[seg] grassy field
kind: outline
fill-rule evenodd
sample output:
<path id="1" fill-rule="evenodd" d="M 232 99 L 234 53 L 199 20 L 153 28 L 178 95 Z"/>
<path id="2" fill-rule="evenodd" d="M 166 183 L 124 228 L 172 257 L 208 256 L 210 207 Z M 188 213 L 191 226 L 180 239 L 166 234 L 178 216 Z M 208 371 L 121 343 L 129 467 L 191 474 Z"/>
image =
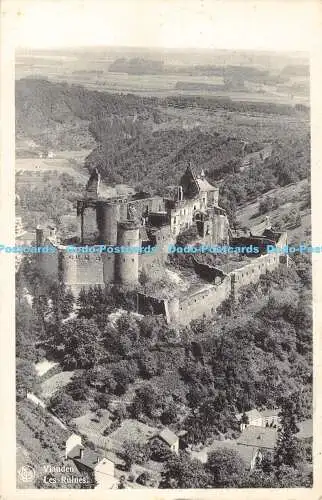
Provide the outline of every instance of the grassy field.
<path id="1" fill-rule="evenodd" d="M 53 376 L 46 380 L 41 384 L 41 397 L 45 399 L 49 399 L 57 390 L 63 387 L 69 383 L 74 375 L 74 371 L 64 371 L 66 372 L 61 372 Z"/>
<path id="2" fill-rule="evenodd" d="M 102 416 L 98 417 L 95 412 L 90 412 L 83 415 L 79 417 L 74 419 L 74 422 L 81 433 L 85 434 L 89 436 L 93 435 L 102 436 L 104 429 L 112 423 L 110 411 L 106 410 L 101 410 Z"/>

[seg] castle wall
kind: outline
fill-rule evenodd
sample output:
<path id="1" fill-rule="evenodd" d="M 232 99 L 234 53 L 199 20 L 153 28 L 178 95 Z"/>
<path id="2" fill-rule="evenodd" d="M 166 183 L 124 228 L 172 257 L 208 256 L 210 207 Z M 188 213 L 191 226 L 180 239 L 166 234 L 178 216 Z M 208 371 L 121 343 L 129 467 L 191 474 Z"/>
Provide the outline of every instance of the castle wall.
<path id="1" fill-rule="evenodd" d="M 196 273 L 202 278 L 208 281 L 214 282 L 219 284 L 222 282 L 226 275 L 222 270 L 214 266 L 205 263 L 201 263 L 195 260 L 194 261 L 194 268 Z"/>
<path id="2" fill-rule="evenodd" d="M 138 299 L 137 304 L 138 309 L 137 312 L 144 315 L 163 315 L 166 319 L 167 323 L 177 322 L 179 317 L 179 299 L 175 298 L 169 299 L 165 299 L 153 297 L 142 293 L 138 293 L 137 296 Z"/>
<path id="3" fill-rule="evenodd" d="M 163 314 L 166 318 L 168 322 L 177 322 L 184 325 L 188 325 L 191 321 L 199 318 L 212 316 L 223 301 L 238 294 L 239 288 L 259 281 L 259 277 L 268 271 L 272 271 L 277 268 L 280 264 L 287 263 L 283 255 L 268 254 L 263 256 L 255 258 L 248 264 L 227 274 L 221 273 L 219 277 L 217 268 L 212 278 L 223 280 L 218 284 L 209 284 L 179 299 L 156 299 L 151 297 L 145 296 L 138 312 L 145 314 Z M 144 302 L 145 306 L 141 306 Z M 158 312 L 151 312 L 157 310 Z"/>
<path id="4" fill-rule="evenodd" d="M 137 200 L 130 200 L 129 204 L 134 207 L 137 212 L 138 216 L 140 216 L 148 211 L 149 212 L 156 212 L 165 211 L 165 203 L 163 198 L 155 196 L 155 197 L 139 199 Z"/>
<path id="5" fill-rule="evenodd" d="M 280 263 L 280 257 L 276 254 L 268 254 L 252 259 L 251 263 L 244 265 L 241 269 L 236 269 L 228 274 L 232 280 L 232 292 L 235 293 L 243 286 L 258 282 L 260 275 L 264 274 L 268 271 L 272 271 L 278 267 Z"/>
<path id="6" fill-rule="evenodd" d="M 91 207 L 86 207 L 84 210 L 83 215 L 81 216 L 83 219 L 83 241 L 85 244 L 90 243 L 94 241 L 98 234 L 96 218 L 96 212 L 95 208 Z"/>
<path id="7" fill-rule="evenodd" d="M 103 255 L 96 253 L 80 254 L 70 253 L 63 251 L 61 254 L 61 263 L 62 279 L 66 285 L 68 287 L 77 292 L 82 288 L 88 289 L 90 286 L 99 285 L 104 286 L 103 273 Z"/>
<path id="8" fill-rule="evenodd" d="M 216 310 L 224 300 L 229 298 L 231 293 L 231 279 L 227 276 L 220 285 L 208 285 L 200 289 L 195 292 L 184 297 L 180 300 L 179 309 L 179 315 L 178 319 L 180 323 L 188 325 L 192 320 L 209 316 L 215 313 Z"/>
<path id="9" fill-rule="evenodd" d="M 45 275 L 54 280 L 59 280 L 59 255 L 58 251 L 51 253 L 41 253 L 37 254 L 37 262 L 41 270 Z M 49 240 L 44 238 L 43 232 L 37 232 L 36 237 L 37 246 L 43 246 L 55 248 L 53 244 Z"/>
<path id="10" fill-rule="evenodd" d="M 193 217 L 196 211 L 200 210 L 201 206 L 201 203 L 199 199 L 193 199 L 191 200 L 185 200 L 181 202 L 176 202 L 175 207 L 171 211 L 171 231 L 174 236 L 176 236 L 182 231 L 186 229 L 192 225 L 193 221 Z"/>
<path id="11" fill-rule="evenodd" d="M 147 295 L 143 293 L 137 293 L 137 313 L 145 315 L 161 315 L 166 316 L 166 309 L 165 305 L 166 299 L 160 299 Z"/>

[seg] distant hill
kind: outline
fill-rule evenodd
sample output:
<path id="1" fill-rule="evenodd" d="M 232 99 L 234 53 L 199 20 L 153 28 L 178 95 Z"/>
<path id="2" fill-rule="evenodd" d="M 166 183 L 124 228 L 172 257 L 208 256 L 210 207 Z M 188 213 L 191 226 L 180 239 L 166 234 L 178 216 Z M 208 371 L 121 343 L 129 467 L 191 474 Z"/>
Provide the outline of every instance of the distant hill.
<path id="1" fill-rule="evenodd" d="M 228 98 L 219 98 L 204 96 L 174 96 L 163 98 L 137 96 L 132 94 L 114 94 L 89 90 L 79 86 L 40 80 L 23 79 L 16 82 L 16 133 L 19 140 L 31 139 L 39 145 L 54 150 L 74 150 L 82 148 L 92 150 L 84 162 L 89 169 L 95 166 L 99 169 L 104 180 L 110 184 L 125 183 L 155 192 L 161 192 L 165 186 L 177 182 L 189 162 L 193 162 L 197 170 L 204 168 L 209 178 L 216 181 L 229 174 L 233 176 L 226 188 L 225 196 L 234 197 L 238 203 L 257 192 L 265 192 L 275 182 L 285 184 L 305 177 L 309 163 L 308 109 L 263 102 L 232 101 Z M 235 178 L 241 158 L 245 137 L 251 149 L 261 140 L 265 129 L 265 142 L 276 143 L 278 151 L 273 164 L 267 166 L 264 176 L 267 181 L 257 180 L 253 182 L 254 173 L 250 172 Z M 202 121 L 202 125 L 192 125 L 197 119 Z M 253 186 L 250 194 L 245 187 L 249 185 Z M 183 120 L 192 127 L 182 127 Z M 273 173 L 269 179 L 270 168 Z"/>

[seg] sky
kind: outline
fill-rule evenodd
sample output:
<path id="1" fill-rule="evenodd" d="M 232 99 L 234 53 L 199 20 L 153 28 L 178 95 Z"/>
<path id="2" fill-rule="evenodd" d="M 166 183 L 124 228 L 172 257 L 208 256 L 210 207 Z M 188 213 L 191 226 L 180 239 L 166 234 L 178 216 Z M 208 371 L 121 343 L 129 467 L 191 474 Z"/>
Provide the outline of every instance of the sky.
<path id="1" fill-rule="evenodd" d="M 281 51 L 309 50 L 312 43 L 312 22 L 316 21 L 317 4 L 320 0 L 132 0 L 8 0 L 4 2 L 4 11 L 7 3 L 14 12 L 14 34 L 17 47 L 46 48 L 89 46 L 122 46 L 180 48 L 255 49 Z"/>

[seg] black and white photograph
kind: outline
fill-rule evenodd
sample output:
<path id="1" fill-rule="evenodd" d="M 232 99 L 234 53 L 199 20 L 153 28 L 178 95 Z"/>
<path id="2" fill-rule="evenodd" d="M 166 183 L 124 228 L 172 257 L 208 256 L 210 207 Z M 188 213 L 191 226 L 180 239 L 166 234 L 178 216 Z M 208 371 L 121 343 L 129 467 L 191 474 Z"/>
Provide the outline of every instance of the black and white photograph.
<path id="1" fill-rule="evenodd" d="M 312 244 L 311 219 L 311 66 L 309 30 L 318 1 L 193 0 L 29 0 L 16 2 L 15 81 L 14 240 L 0 243 L 1 260 L 15 259 L 15 380 L 16 490 L 95 490 L 106 495 L 115 490 L 155 490 L 161 499 L 163 490 L 264 489 L 313 489 L 314 448 L 313 431 L 313 334 L 312 261 L 322 253 L 322 241 Z"/>

